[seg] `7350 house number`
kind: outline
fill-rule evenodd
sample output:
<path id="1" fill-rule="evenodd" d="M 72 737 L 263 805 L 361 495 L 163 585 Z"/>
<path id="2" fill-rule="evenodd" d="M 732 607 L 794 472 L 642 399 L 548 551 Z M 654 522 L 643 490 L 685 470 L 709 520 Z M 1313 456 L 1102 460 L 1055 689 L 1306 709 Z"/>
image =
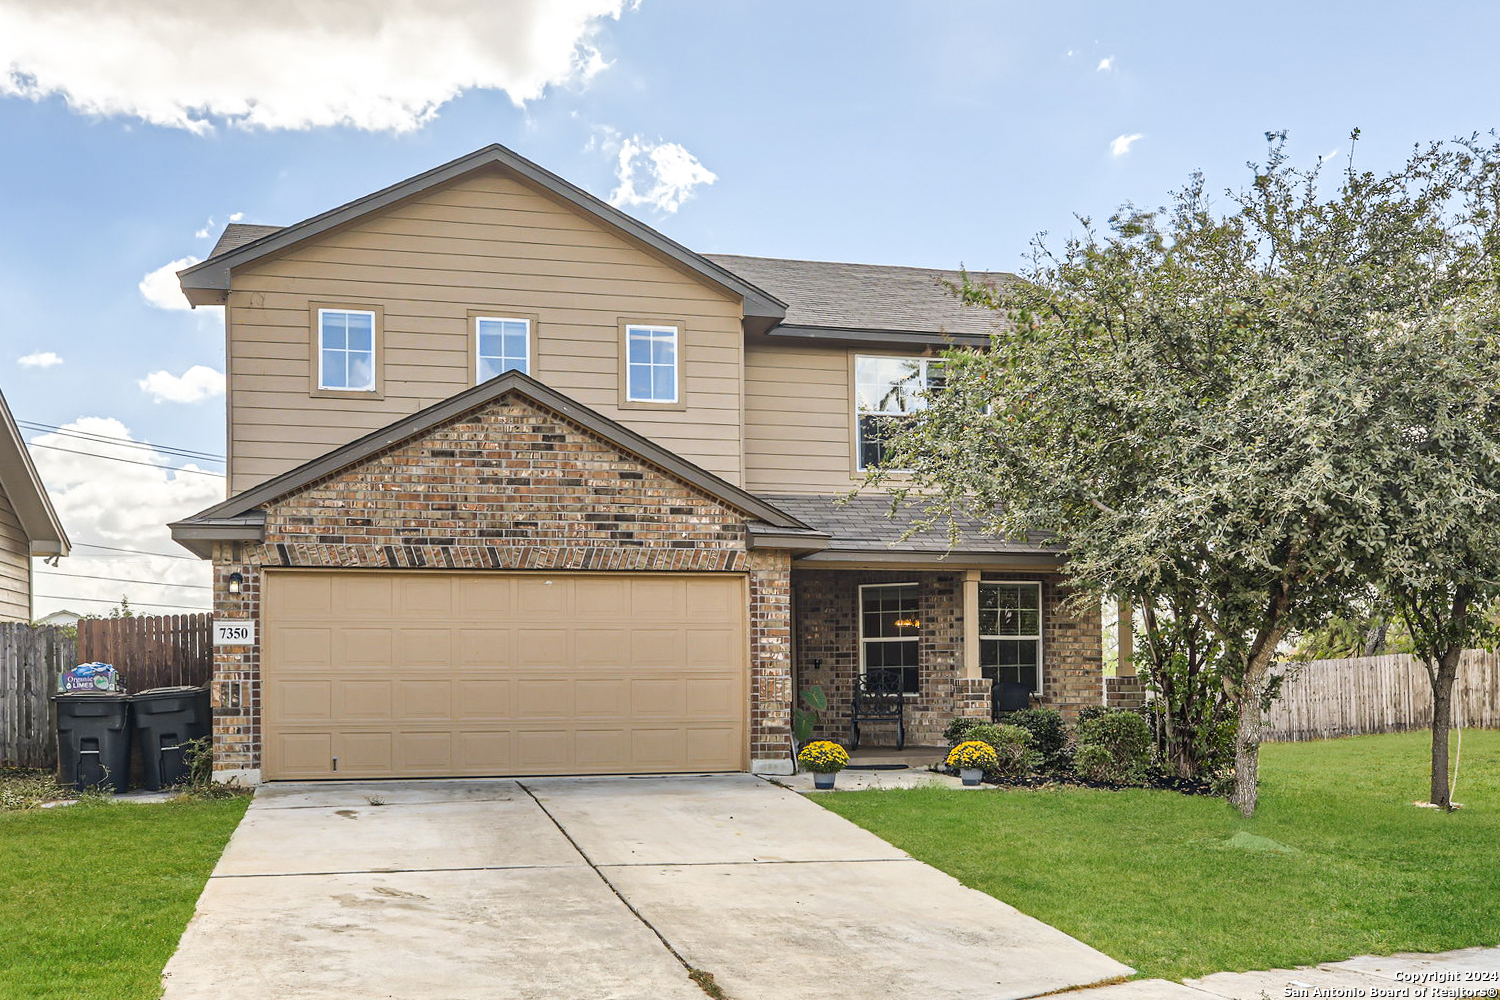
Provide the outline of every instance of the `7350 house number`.
<path id="1" fill-rule="evenodd" d="M 214 620 L 213 625 L 213 642 L 214 646 L 235 645 L 253 645 L 255 641 L 255 622 L 248 620 Z"/>

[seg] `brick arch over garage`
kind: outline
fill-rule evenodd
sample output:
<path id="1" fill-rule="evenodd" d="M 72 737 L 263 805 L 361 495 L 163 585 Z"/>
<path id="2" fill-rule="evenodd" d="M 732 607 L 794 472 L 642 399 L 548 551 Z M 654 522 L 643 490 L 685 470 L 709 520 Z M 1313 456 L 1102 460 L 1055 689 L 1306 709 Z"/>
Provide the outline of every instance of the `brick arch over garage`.
<path id="1" fill-rule="evenodd" d="M 265 703 L 261 658 L 269 622 L 261 602 L 269 575 L 292 570 L 330 574 L 377 570 L 411 579 L 411 574 L 583 573 L 588 574 L 733 575 L 743 580 L 747 714 L 743 761 L 761 769 L 778 769 L 790 753 L 790 628 L 789 555 L 784 551 L 749 548 L 746 514 L 697 486 L 654 465 L 592 429 L 519 393 L 505 393 L 260 504 L 265 524 L 261 540 L 212 542 L 216 616 L 257 621 L 257 645 L 219 648 L 215 655 L 215 770 L 254 781 L 264 765 Z M 240 593 L 230 594 L 230 576 L 238 574 Z"/>

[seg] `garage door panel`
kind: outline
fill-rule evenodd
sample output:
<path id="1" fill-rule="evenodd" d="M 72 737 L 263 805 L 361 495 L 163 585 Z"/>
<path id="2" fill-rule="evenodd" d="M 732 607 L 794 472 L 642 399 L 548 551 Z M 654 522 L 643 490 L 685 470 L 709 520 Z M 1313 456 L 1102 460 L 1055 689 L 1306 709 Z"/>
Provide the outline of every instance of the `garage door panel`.
<path id="1" fill-rule="evenodd" d="M 685 695 L 684 714 L 691 719 L 709 719 L 720 721 L 737 719 L 742 713 L 737 685 L 732 677 L 719 678 L 688 678 L 683 683 Z"/>
<path id="2" fill-rule="evenodd" d="M 550 629 L 520 628 L 515 630 L 516 655 L 514 664 L 521 668 L 533 668 L 540 667 L 563 668 L 571 665 L 572 655 L 571 630 L 559 627 Z"/>
<path id="3" fill-rule="evenodd" d="M 334 754 L 332 733 L 328 732 L 288 732 L 275 735 L 266 747 L 267 755 L 266 763 L 277 776 L 290 778 L 326 776 L 330 769 L 330 762 Z"/>
<path id="4" fill-rule="evenodd" d="M 372 776 L 394 773 L 394 734 L 389 731 L 347 731 L 334 734 L 333 746 L 338 759 L 337 773 L 341 776 Z"/>
<path id="5" fill-rule="evenodd" d="M 475 668 L 485 669 L 509 666 L 514 662 L 514 635 L 510 629 L 494 628 L 458 628 L 454 650 L 456 666 L 464 669 Z"/>
<path id="6" fill-rule="evenodd" d="M 731 629 L 713 629 L 695 628 L 687 630 L 684 634 L 685 649 L 682 663 L 689 671 L 701 668 L 732 669 L 743 660 L 743 636 Z"/>
<path id="7" fill-rule="evenodd" d="M 331 679 L 306 678 L 298 680 L 272 680 L 266 688 L 267 711 L 274 717 L 291 722 L 327 722 L 333 719 L 333 683 Z"/>
<path id="8" fill-rule="evenodd" d="M 331 575 L 334 581 L 332 615 L 338 618 L 364 618 L 369 621 L 372 616 L 380 616 L 383 620 L 389 618 L 393 611 L 393 588 L 397 578 L 391 575 L 375 574 L 345 573 Z"/>
<path id="9" fill-rule="evenodd" d="M 359 628 L 349 627 L 337 630 L 334 645 L 334 663 L 343 668 L 387 667 L 394 664 L 393 630 L 386 628 Z"/>
<path id="10" fill-rule="evenodd" d="M 336 702 L 340 719 L 361 722 L 391 722 L 393 701 L 392 681 L 388 679 L 343 679 L 337 682 L 338 695 Z"/>
<path id="11" fill-rule="evenodd" d="M 265 773 L 270 778 L 606 773 L 742 769 L 746 762 L 747 645 L 743 577 L 728 576 L 402 571 L 269 571 L 266 578 L 263 662 Z"/>
<path id="12" fill-rule="evenodd" d="M 455 718 L 461 720 L 506 719 L 514 716 L 511 691 L 512 682 L 508 680 L 480 680 L 460 679 L 457 683 L 458 700 L 455 710 Z"/>
<path id="13" fill-rule="evenodd" d="M 520 771 L 535 771 L 543 773 L 563 773 L 572 770 L 572 750 L 573 731 L 564 729 L 517 732 L 516 740 L 516 763 Z"/>
<path id="14" fill-rule="evenodd" d="M 431 720 L 442 721 L 456 718 L 459 706 L 455 704 L 455 684 L 451 680 L 444 678 L 427 680 L 402 680 L 397 682 L 394 705 L 397 718 L 404 721 Z"/>
<path id="15" fill-rule="evenodd" d="M 515 683 L 515 715 L 519 720 L 552 719 L 561 719 L 573 716 L 575 710 L 572 694 L 572 683 L 566 680 L 523 679 Z"/>

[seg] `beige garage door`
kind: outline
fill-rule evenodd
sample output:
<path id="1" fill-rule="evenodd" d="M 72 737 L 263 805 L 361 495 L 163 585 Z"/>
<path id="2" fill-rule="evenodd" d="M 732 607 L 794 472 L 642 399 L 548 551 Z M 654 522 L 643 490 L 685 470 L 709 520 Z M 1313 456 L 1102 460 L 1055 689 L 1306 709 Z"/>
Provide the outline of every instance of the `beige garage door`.
<path id="1" fill-rule="evenodd" d="M 263 769 L 268 779 L 725 771 L 746 769 L 747 646 L 745 585 L 742 577 L 690 575 L 283 571 L 267 573 L 263 598 Z"/>

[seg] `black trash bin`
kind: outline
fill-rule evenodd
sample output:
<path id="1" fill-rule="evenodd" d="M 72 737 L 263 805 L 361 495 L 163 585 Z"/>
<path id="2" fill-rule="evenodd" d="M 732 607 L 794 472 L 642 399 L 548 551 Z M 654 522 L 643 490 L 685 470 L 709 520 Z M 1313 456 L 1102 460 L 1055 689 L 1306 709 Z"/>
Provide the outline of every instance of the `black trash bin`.
<path id="1" fill-rule="evenodd" d="M 126 695 L 114 692 L 81 691 L 56 694 L 52 699 L 57 709 L 58 779 L 60 784 L 82 790 L 101 786 L 119 793 L 128 789 L 130 758 L 130 701 Z"/>
<path id="2" fill-rule="evenodd" d="M 207 687 L 180 686 L 149 689 L 131 696 L 135 732 L 141 756 L 144 788 L 154 791 L 177 784 L 187 778 L 186 743 L 207 735 L 210 730 L 210 713 Z"/>

